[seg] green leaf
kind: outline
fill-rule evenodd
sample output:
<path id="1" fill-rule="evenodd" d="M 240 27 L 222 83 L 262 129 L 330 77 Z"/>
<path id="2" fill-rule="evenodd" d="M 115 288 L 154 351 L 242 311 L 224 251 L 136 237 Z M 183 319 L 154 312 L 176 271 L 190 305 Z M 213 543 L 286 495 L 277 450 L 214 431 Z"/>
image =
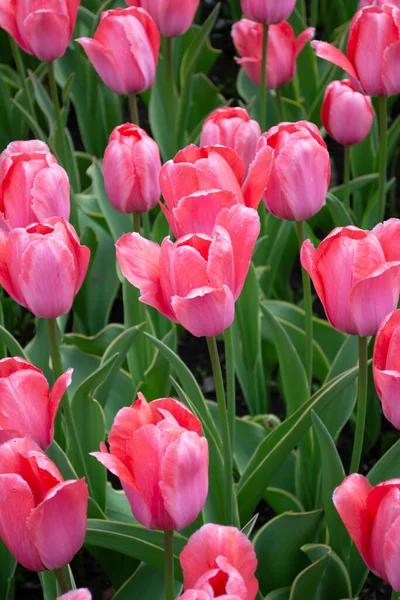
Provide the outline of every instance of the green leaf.
<path id="1" fill-rule="evenodd" d="M 289 600 L 290 592 L 290 587 L 283 587 L 285 588 L 280 588 L 273 591 L 266 595 L 264 600 Z"/>
<path id="2" fill-rule="evenodd" d="M 334 551 L 329 546 L 321 544 L 309 544 L 302 547 L 302 551 L 306 553 L 310 560 L 314 563 L 320 560 L 326 556 L 329 556 L 329 561 L 326 569 L 321 578 L 319 587 L 317 600 L 336 600 L 344 598 L 351 598 L 353 597 L 349 575 L 344 563 Z"/>
<path id="3" fill-rule="evenodd" d="M 73 332 L 63 335 L 63 342 L 74 346 L 83 352 L 101 358 L 109 345 L 111 344 L 114 339 L 124 331 L 124 328 L 122 324 L 117 324 L 111 323 L 105 327 L 93 336 L 87 336 Z"/>
<path id="4" fill-rule="evenodd" d="M 57 590 L 57 581 L 55 576 L 54 571 L 43 571 L 38 574 L 40 581 L 42 587 L 44 600 L 56 600 L 58 595 Z"/>
<path id="5" fill-rule="evenodd" d="M 0 600 L 12 600 L 14 597 L 14 576 L 17 563 L 14 557 L 5 546 L 4 542 L 0 538 L 0 562 L 1 566 L 0 573 Z"/>
<path id="6" fill-rule="evenodd" d="M 252 519 L 240 530 L 249 538 L 250 538 L 259 516 L 258 512 L 257 514 L 252 517 Z"/>
<path id="7" fill-rule="evenodd" d="M 292 586 L 290 596 L 290 600 L 319 600 L 319 591 L 321 580 L 325 574 L 330 558 L 329 554 L 326 555 L 302 571 L 296 578 Z"/>
<path id="8" fill-rule="evenodd" d="M 8 350 L 11 356 L 19 356 L 27 360 L 28 359 L 24 351 L 16 339 L 0 324 L 0 340 L 4 343 Z"/>
<path id="9" fill-rule="evenodd" d="M 305 511 L 305 508 L 297 497 L 286 490 L 269 486 L 263 495 L 263 498 L 276 514 L 281 514 L 287 512 L 300 513 Z"/>
<path id="10" fill-rule="evenodd" d="M 135 598 L 142 600 L 164 600 L 165 596 L 165 579 L 163 573 L 147 565 L 142 564 L 114 595 L 112 600 L 131 600 Z M 175 583 L 175 598 L 179 595 L 181 587 L 180 583 Z"/>
<path id="11" fill-rule="evenodd" d="M 327 207 L 330 213 L 333 222 L 335 227 L 342 227 L 354 224 L 353 223 L 353 220 L 343 203 L 332 193 L 328 192 L 326 197 L 327 203 Z"/>
<path id="12" fill-rule="evenodd" d="M 79 478 L 75 470 L 67 456 L 57 442 L 53 440 L 52 445 L 47 449 L 46 453 L 49 458 L 55 463 L 61 474 L 65 480 L 75 479 Z"/>
<path id="13" fill-rule="evenodd" d="M 390 479 L 397 478 L 399 475 L 400 453 L 400 439 L 382 456 L 369 472 L 367 476 L 372 486 L 375 486 Z"/>
<path id="14" fill-rule="evenodd" d="M 288 242 L 289 237 L 293 231 L 293 223 L 288 221 L 281 221 L 276 235 L 271 237 L 271 242 L 267 237 L 268 245 L 272 243 L 268 252 L 268 256 L 264 257 L 262 264 L 266 265 L 266 270 L 262 276 L 260 283 L 266 298 L 271 298 L 274 283 L 279 270 L 282 258 Z"/>

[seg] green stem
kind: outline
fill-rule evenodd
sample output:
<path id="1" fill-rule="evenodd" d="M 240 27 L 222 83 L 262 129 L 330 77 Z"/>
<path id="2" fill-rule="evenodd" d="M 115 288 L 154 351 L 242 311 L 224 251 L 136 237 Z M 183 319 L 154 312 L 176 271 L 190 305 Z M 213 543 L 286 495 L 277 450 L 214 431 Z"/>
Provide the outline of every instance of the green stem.
<path id="1" fill-rule="evenodd" d="M 212 368 L 216 391 L 218 410 L 222 436 L 224 468 L 224 480 L 225 524 L 229 526 L 232 522 L 232 478 L 233 462 L 231 444 L 231 438 L 226 404 L 224 387 L 217 345 L 215 337 L 206 337 Z"/>
<path id="2" fill-rule="evenodd" d="M 391 600 L 399 600 L 400 597 L 399 593 L 394 590 L 392 591 Z"/>
<path id="3" fill-rule="evenodd" d="M 59 569 L 54 569 L 54 573 L 59 587 L 62 594 L 64 594 L 72 590 L 73 588 L 69 586 L 64 570 L 61 568 L 57 568 Z"/>
<path id="4" fill-rule="evenodd" d="M 285 121 L 284 107 L 283 104 L 281 92 L 279 87 L 275 90 L 277 102 L 279 113 L 280 121 L 283 122 Z"/>
<path id="5" fill-rule="evenodd" d="M 385 215 L 386 201 L 386 187 L 387 165 L 387 97 L 383 96 L 378 98 L 379 110 L 379 137 L 380 141 L 379 160 L 379 222 L 383 220 Z"/>
<path id="6" fill-rule="evenodd" d="M 65 142 L 65 138 L 64 125 L 62 119 L 60 104 L 59 102 L 57 86 L 55 78 L 53 61 L 48 61 L 48 75 L 51 95 L 53 103 L 55 115 L 55 129 L 54 142 L 57 148 L 60 161 L 63 166 L 67 168 L 66 160 L 67 154 Z"/>
<path id="7" fill-rule="evenodd" d="M 368 366 L 368 338 L 359 336 L 359 364 L 358 387 L 357 413 L 355 435 L 350 470 L 350 474 L 354 473 L 358 473 L 361 461 L 364 437 L 367 403 Z"/>
<path id="8" fill-rule="evenodd" d="M 167 69 L 167 87 L 168 101 L 169 123 L 169 132 L 173 139 L 173 148 L 175 154 L 176 148 L 176 120 L 175 109 L 176 105 L 175 100 L 175 89 L 173 57 L 173 38 L 166 37 L 164 46 L 165 50 L 165 57 Z"/>
<path id="9" fill-rule="evenodd" d="M 166 600 L 174 600 L 175 591 L 174 586 L 174 534 L 173 530 L 164 530 L 164 554 L 165 576 L 165 596 Z"/>
<path id="10" fill-rule="evenodd" d="M 130 115 L 131 123 L 139 126 L 139 117 L 137 103 L 137 98 L 136 94 L 128 94 L 129 103 L 130 111 Z"/>
<path id="11" fill-rule="evenodd" d="M 305 318 L 305 367 L 310 391 L 311 389 L 311 385 L 313 369 L 313 331 L 312 308 L 312 304 L 311 285 L 310 278 L 306 270 L 302 267 L 302 281 L 304 302 Z M 297 229 L 298 241 L 300 250 L 305 238 L 305 233 L 304 222 L 296 222 Z"/>
<path id="12" fill-rule="evenodd" d="M 140 213 L 136 212 L 134 212 L 133 215 L 133 231 L 139 233 L 140 235 Z"/>
<path id="13" fill-rule="evenodd" d="M 260 103 L 260 127 L 262 132 L 264 132 L 266 128 L 266 113 L 267 91 L 267 60 L 268 38 L 268 25 L 264 23 L 263 27 L 262 50 L 261 75 Z"/>
<path id="14" fill-rule="evenodd" d="M 23 90 L 27 103 L 29 111 L 32 117 L 36 120 L 36 113 L 33 100 L 31 95 L 29 91 L 26 79 L 23 61 L 21 57 L 21 53 L 17 44 L 11 34 L 9 37 L 10 45 L 13 56 L 14 62 L 17 69 Z"/>
<path id="15" fill-rule="evenodd" d="M 344 146 L 344 178 L 343 176 L 344 182 L 344 204 L 347 210 L 350 211 L 350 191 L 349 187 L 350 177 L 350 146 Z"/>
<path id="16" fill-rule="evenodd" d="M 232 326 L 225 330 L 224 334 L 225 356 L 226 372 L 227 394 L 227 416 L 229 425 L 231 447 L 233 450 L 234 444 L 235 422 L 236 407 L 235 378 L 235 369 L 233 345 L 233 337 Z"/>

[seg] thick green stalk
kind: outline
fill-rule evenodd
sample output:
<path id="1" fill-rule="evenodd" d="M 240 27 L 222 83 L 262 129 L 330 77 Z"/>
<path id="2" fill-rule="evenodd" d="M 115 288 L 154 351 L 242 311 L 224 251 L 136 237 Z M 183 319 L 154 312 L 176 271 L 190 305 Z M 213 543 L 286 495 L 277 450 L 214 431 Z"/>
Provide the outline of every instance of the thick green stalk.
<path id="1" fill-rule="evenodd" d="M 174 71 L 173 58 L 173 38 L 166 37 L 164 46 L 165 50 L 165 58 L 167 69 L 167 81 L 168 85 L 167 89 L 168 99 L 169 127 L 169 131 L 173 141 L 174 154 L 176 151 L 176 137 L 177 133 L 176 128 L 176 112 Z"/>
<path id="2" fill-rule="evenodd" d="M 268 38 L 268 25 L 264 23 L 263 27 L 262 50 L 261 75 L 260 103 L 260 127 L 262 132 L 264 132 L 266 128 L 266 114 L 267 92 L 267 60 Z"/>
<path id="3" fill-rule="evenodd" d="M 232 502 L 232 476 L 233 464 L 230 429 L 229 425 L 222 374 L 216 341 L 215 337 L 207 337 L 207 342 L 212 368 L 216 392 L 219 417 L 222 434 L 223 455 L 224 467 L 224 488 L 225 520 L 225 525 L 231 525 L 233 517 Z"/>
<path id="4" fill-rule="evenodd" d="M 283 122 L 285 121 L 284 107 L 283 104 L 281 92 L 279 86 L 275 91 L 278 108 L 280 121 Z"/>
<path id="5" fill-rule="evenodd" d="M 65 134 L 64 129 L 64 125 L 62 119 L 61 110 L 58 95 L 57 86 L 55 78 L 53 61 L 48 61 L 48 75 L 51 95 L 55 114 L 55 133 L 54 140 L 59 156 L 60 161 L 64 168 L 67 168 L 67 155 Z"/>
<path id="6" fill-rule="evenodd" d="M 71 572 L 68 565 L 64 567 L 53 570 L 59 587 L 62 594 L 64 594 L 76 588 L 75 587 Z"/>
<path id="7" fill-rule="evenodd" d="M 387 97 L 383 96 L 378 98 L 379 108 L 379 137 L 380 141 L 379 158 L 379 222 L 383 220 L 385 215 L 386 201 L 386 188 L 387 166 Z"/>
<path id="8" fill-rule="evenodd" d="M 174 534 L 173 530 L 164 530 L 164 554 L 165 576 L 165 596 L 166 600 L 174 600 L 175 591 L 174 586 Z"/>
<path id="9" fill-rule="evenodd" d="M 236 406 L 235 374 L 235 367 L 233 345 L 233 337 L 232 326 L 225 330 L 224 334 L 225 356 L 226 374 L 227 396 L 227 414 L 230 432 L 231 449 L 233 449 L 234 445 L 235 424 Z"/>
<path id="10" fill-rule="evenodd" d="M 350 474 L 359 472 L 359 470 L 362 454 L 366 416 L 367 400 L 368 368 L 368 338 L 359 336 L 359 364 L 358 387 L 357 412 L 355 435 L 350 470 Z"/>
<path id="11" fill-rule="evenodd" d="M 349 187 L 350 177 L 350 146 L 344 146 L 344 173 L 343 177 L 344 181 L 344 204 L 347 210 L 350 211 L 350 191 Z"/>
<path id="12" fill-rule="evenodd" d="M 23 90 L 27 103 L 30 115 L 36 120 L 36 113 L 33 100 L 31 95 L 29 92 L 28 86 L 26 81 L 25 72 L 20 50 L 17 44 L 11 34 L 9 37 L 10 45 L 13 56 L 14 61 L 21 83 Z"/>
<path id="13" fill-rule="evenodd" d="M 130 113 L 130 117 L 132 125 L 133 124 L 139 125 L 139 117 L 137 103 L 137 98 L 136 94 L 128 94 Z"/>
<path id="14" fill-rule="evenodd" d="M 311 385 L 313 369 L 313 331 L 312 308 L 312 304 L 311 285 L 310 278 L 306 270 L 302 267 L 302 279 L 305 315 L 305 368 L 310 390 L 311 390 Z M 297 229 L 298 241 L 300 250 L 305 238 L 305 233 L 304 222 L 296 222 Z"/>
<path id="15" fill-rule="evenodd" d="M 140 213 L 136 212 L 134 212 L 133 215 L 133 231 L 139 233 L 140 235 Z"/>

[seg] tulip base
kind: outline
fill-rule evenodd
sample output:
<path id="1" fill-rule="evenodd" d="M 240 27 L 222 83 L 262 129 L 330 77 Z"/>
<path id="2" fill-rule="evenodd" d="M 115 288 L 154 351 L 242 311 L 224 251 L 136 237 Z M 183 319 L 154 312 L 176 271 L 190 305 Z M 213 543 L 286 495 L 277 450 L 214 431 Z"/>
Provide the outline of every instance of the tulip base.
<path id="1" fill-rule="evenodd" d="M 164 554 L 165 576 L 165 596 L 166 600 L 174 600 L 175 591 L 174 586 L 174 534 L 173 530 L 164 530 Z"/>
<path id="2" fill-rule="evenodd" d="M 359 365 L 358 388 L 357 413 L 355 435 L 350 470 L 350 474 L 354 473 L 358 473 L 362 454 L 366 416 L 367 400 L 368 368 L 368 338 L 359 336 Z"/>
<path id="3" fill-rule="evenodd" d="M 268 38 L 268 31 L 269 27 L 266 23 L 263 26 L 262 51 L 261 74 L 260 104 L 260 126 L 262 134 L 266 128 L 266 112 L 267 90 L 267 60 Z"/>

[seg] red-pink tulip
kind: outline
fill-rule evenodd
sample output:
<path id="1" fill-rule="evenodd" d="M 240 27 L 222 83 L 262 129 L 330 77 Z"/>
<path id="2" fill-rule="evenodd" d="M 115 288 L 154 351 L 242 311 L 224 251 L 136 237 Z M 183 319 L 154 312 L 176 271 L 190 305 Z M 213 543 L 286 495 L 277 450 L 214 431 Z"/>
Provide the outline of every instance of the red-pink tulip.
<path id="1" fill-rule="evenodd" d="M 51 61 L 63 56 L 71 39 L 74 28 L 80 0 L 42 0 L 38 2 L 34 0 L 0 0 L 0 26 L 10 34 L 24 51 L 35 56 L 40 60 Z"/>
<path id="2" fill-rule="evenodd" d="M 35 571 L 50 570 L 63 567 L 69 563 L 82 545 L 85 537 L 87 518 L 88 490 L 84 479 L 64 481 L 56 466 L 29 437 L 12 439 L 0 445 L 0 536 L 10 551 L 25 568 Z"/>
<path id="3" fill-rule="evenodd" d="M 92 596 L 89 590 L 85 588 L 81 588 L 79 589 L 73 590 L 66 593 L 58 597 L 57 600 L 92 600 Z"/>
<path id="4" fill-rule="evenodd" d="M 397 429 L 400 429 L 400 310 L 396 310 L 385 318 L 381 324 L 376 337 L 373 356 L 373 374 L 376 390 L 381 402 L 384 415 Z"/>
<path id="5" fill-rule="evenodd" d="M 15 228 L 7 235 L 0 235 L 0 283 L 14 300 L 32 312 L 35 316 L 45 318 L 54 318 L 66 313 L 70 310 L 74 299 L 82 284 L 88 267 L 90 251 L 86 246 L 81 245 L 74 229 L 69 223 L 59 217 L 53 217 L 40 224 L 34 224 L 25 228 Z"/>
<path id="6" fill-rule="evenodd" d="M 73 369 L 69 369 L 58 378 L 51 391 L 43 372 L 19 357 L 0 359 L 0 430 L 6 430 L 16 437 L 30 436 L 44 451 L 52 444 L 54 433 L 54 421 L 62 397 L 66 389 L 71 383 Z"/>
<path id="7" fill-rule="evenodd" d="M 359 11 L 362 8 L 369 6 L 383 6 L 387 4 L 393 5 L 399 7 L 400 9 L 400 0 L 360 0 L 358 7 Z"/>
<path id="8" fill-rule="evenodd" d="M 258 582 L 254 575 L 257 565 L 257 559 L 253 546 L 244 533 L 233 527 L 224 526 L 213 524 L 206 524 L 192 535 L 180 556 L 184 579 L 184 591 L 197 590 L 207 593 L 203 599 L 220 597 L 232 599 L 237 596 L 240 600 L 254 600 L 258 590 Z M 202 596 L 191 595 L 189 593 L 186 600 L 203 600 Z"/>
<path id="9" fill-rule="evenodd" d="M 244 14 L 248 19 L 269 25 L 279 23 L 289 18 L 295 6 L 296 0 L 241 0 L 241 7 Z"/>
<path id="10" fill-rule="evenodd" d="M 206 500 L 208 489 L 208 442 L 202 435 L 202 424 L 182 403 L 170 398 L 163 398 L 148 403 L 140 392 L 139 399 L 129 407 L 121 409 L 116 416 L 108 438 L 109 452 L 103 443 L 100 452 L 92 453 L 100 462 L 119 478 L 130 504 L 134 517 L 148 529 L 179 530 L 188 526 L 197 518 Z"/>
<path id="11" fill-rule="evenodd" d="M 31 224 L 54 216 L 58 216 L 68 220 L 70 211 L 70 189 L 69 180 L 65 170 L 61 167 L 44 142 L 37 140 L 17 141 L 10 143 L 0 156 L 0 227 L 7 230 L 17 227 L 25 227 Z"/>
<path id="12" fill-rule="evenodd" d="M 335 491 L 333 495 L 333 502 L 352 539 L 369 569 L 389 583 L 395 591 L 400 591 L 400 548 L 399 544 L 400 534 L 400 479 L 392 479 L 373 487 L 365 476 L 354 474 L 347 477 Z"/>
<path id="13" fill-rule="evenodd" d="M 400 93 L 400 78 L 398 72 L 398 66 L 400 58 L 400 9 L 390 3 L 382 6 L 369 6 L 358 11 L 352 19 L 347 48 L 347 56 L 340 50 L 328 43 L 318 41 L 311 43 L 318 56 L 335 64 L 347 72 L 356 88 L 360 91 L 371 96 L 391 96 Z"/>
<path id="14" fill-rule="evenodd" d="M 118 8 L 113 10 L 109 10 L 102 13 L 100 22 L 93 39 L 85 37 L 76 40 L 82 45 L 97 73 L 110 89 L 119 94 L 139 93 L 151 87 L 154 82 L 160 44 L 160 36 L 155 23 L 148 13 L 141 8 L 131 7 L 124 9 Z"/>
<path id="15" fill-rule="evenodd" d="M 315 249 L 309 239 L 305 241 L 301 249 L 301 263 L 310 275 L 317 293 L 324 307 L 326 315 L 334 328 L 347 333 L 363 336 L 374 335 L 383 319 L 396 308 L 400 290 L 400 260 L 394 260 L 390 255 L 390 246 L 384 238 L 379 239 L 376 231 L 365 231 L 353 226 L 334 229 Z"/>
<path id="16" fill-rule="evenodd" d="M 234 304 L 243 287 L 250 263 L 253 249 L 260 230 L 259 218 L 256 210 L 237 205 L 232 208 L 223 208 L 217 216 L 216 223 L 212 236 L 204 234 L 193 234 L 183 237 L 172 243 L 168 237 L 163 240 L 161 246 L 142 237 L 136 233 L 124 234 L 117 243 L 117 259 L 123 274 L 131 284 L 140 289 L 142 302 L 155 308 L 169 319 L 180 324 L 197 337 L 220 335 L 234 320 Z"/>
<path id="17" fill-rule="evenodd" d="M 195 16 L 200 0 L 186 0 L 183 2 L 180 0 L 126 0 L 127 4 L 131 6 L 141 7 L 147 11 L 154 20 L 161 34 L 167 37 L 173 37 L 178 36 L 186 32 L 191 26 Z"/>
<path id="18" fill-rule="evenodd" d="M 350 80 L 342 80 L 340 81 L 333 81 L 327 86 L 324 97 L 321 113 L 321 117 L 322 123 L 328 133 L 335 141 L 346 146 L 357 144 L 364 140 L 369 133 L 371 129 L 374 117 L 374 113 L 372 105 L 371 98 L 362 94 L 355 89 Z"/>
<path id="19" fill-rule="evenodd" d="M 236 151 L 242 160 L 247 170 L 254 159 L 256 155 L 257 143 L 261 133 L 260 127 L 257 121 L 251 119 L 248 113 L 245 109 L 237 107 L 223 107 L 213 111 L 203 124 L 200 141 L 201 146 L 205 146 L 222 145 L 231 148 Z"/>
<path id="20" fill-rule="evenodd" d="M 216 597 L 213 589 L 212 595 L 204 591 L 191 589 L 192 590 L 188 590 L 181 595 L 178 600 L 212 600 Z M 228 595 L 225 594 L 217 596 L 219 600 L 244 600 L 236 595 Z"/>
<path id="21" fill-rule="evenodd" d="M 152 209 L 157 203 L 160 197 L 159 176 L 161 168 L 160 154 L 157 143 L 142 129 L 136 125 L 126 123 L 115 128 L 110 136 L 108 145 L 105 152 L 103 166 L 105 190 L 113 207 L 122 213 L 146 212 Z"/>
<path id="22" fill-rule="evenodd" d="M 301 221 L 306 220 L 317 214 L 324 204 L 329 185 L 331 172 L 329 154 L 325 143 L 315 125 L 306 121 L 300 121 L 296 123 L 283 123 L 273 127 L 260 137 L 258 148 L 267 147 L 273 150 L 273 165 L 268 184 L 264 197 L 264 201 L 269 211 L 277 217 L 283 219 Z"/>
<path id="23" fill-rule="evenodd" d="M 296 39 L 292 28 L 288 22 L 282 20 L 281 24 L 269 26 L 267 57 L 267 75 L 266 80 L 268 89 L 275 89 L 291 81 L 295 75 L 297 57 L 307 42 L 313 38 L 315 32 L 314 28 L 309 28 L 302 32 Z M 250 80 L 257 85 L 261 85 L 262 48 L 263 26 L 247 19 L 243 19 L 233 25 L 232 30 L 232 36 L 235 47 L 242 58 L 234 58 L 244 69 Z"/>

